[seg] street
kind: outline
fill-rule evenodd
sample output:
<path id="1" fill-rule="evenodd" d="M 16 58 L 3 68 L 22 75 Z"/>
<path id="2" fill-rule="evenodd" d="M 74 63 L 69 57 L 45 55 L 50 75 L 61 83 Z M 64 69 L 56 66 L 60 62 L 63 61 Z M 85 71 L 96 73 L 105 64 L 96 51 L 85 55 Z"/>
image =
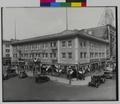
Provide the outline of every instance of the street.
<path id="1" fill-rule="evenodd" d="M 51 81 L 43 83 L 35 83 L 35 82 L 34 78 L 27 78 L 29 77 L 22 79 L 17 78 L 19 77 L 16 77 L 3 81 L 3 101 L 68 101 L 72 100 L 75 101 L 86 100 L 116 100 L 116 80 L 114 79 L 107 79 L 105 83 L 100 85 L 99 88 L 90 87 L 86 86 L 76 86 L 68 85 Z"/>

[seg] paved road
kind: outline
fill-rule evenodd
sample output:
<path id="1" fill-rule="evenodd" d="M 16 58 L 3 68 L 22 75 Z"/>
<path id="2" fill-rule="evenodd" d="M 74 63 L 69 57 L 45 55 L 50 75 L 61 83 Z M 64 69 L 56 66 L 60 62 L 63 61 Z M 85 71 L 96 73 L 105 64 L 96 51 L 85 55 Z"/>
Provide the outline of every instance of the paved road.
<path id="1" fill-rule="evenodd" d="M 34 79 L 32 78 L 19 79 L 18 77 L 15 77 L 8 80 L 3 81 L 3 95 L 4 101 L 8 100 L 10 101 L 14 101 L 31 100 L 35 101 L 42 100 L 46 101 L 44 100 L 115 100 L 116 98 L 116 83 L 115 79 L 111 80 L 111 79 L 106 80 L 105 84 L 100 85 L 100 87 L 99 88 L 95 88 L 86 86 L 72 86 L 59 83 L 50 81 L 45 83 L 38 83 L 40 84 L 35 83 Z"/>

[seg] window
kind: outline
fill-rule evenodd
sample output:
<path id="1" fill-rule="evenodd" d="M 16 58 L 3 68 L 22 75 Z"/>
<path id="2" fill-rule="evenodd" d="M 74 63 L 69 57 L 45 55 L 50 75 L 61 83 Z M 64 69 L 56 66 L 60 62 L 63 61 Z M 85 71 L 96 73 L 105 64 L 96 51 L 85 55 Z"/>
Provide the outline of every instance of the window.
<path id="1" fill-rule="evenodd" d="M 66 47 L 66 42 L 64 41 L 62 41 L 62 47 Z"/>
<path id="2" fill-rule="evenodd" d="M 99 57 L 101 57 L 101 53 L 99 53 Z"/>
<path id="3" fill-rule="evenodd" d="M 48 57 L 48 53 L 45 53 L 46 59 Z"/>
<path id="4" fill-rule="evenodd" d="M 68 58 L 71 59 L 72 57 L 72 52 L 69 52 L 68 54 Z"/>
<path id="5" fill-rule="evenodd" d="M 97 53 L 95 53 L 95 57 L 97 57 Z"/>
<path id="6" fill-rule="evenodd" d="M 80 46 L 82 47 L 86 47 L 86 42 L 84 41 L 82 42 L 80 42 Z"/>
<path id="7" fill-rule="evenodd" d="M 56 58 L 56 53 L 52 54 L 54 55 L 54 58 Z"/>
<path id="8" fill-rule="evenodd" d="M 52 53 L 50 53 L 50 58 L 52 58 Z"/>
<path id="9" fill-rule="evenodd" d="M 50 43 L 51 48 L 52 47 L 56 47 L 56 42 L 54 41 Z"/>
<path id="10" fill-rule="evenodd" d="M 82 47 L 82 42 L 80 42 L 80 46 Z"/>
<path id="11" fill-rule="evenodd" d="M 83 58 L 83 52 L 80 53 L 80 58 Z"/>
<path id="12" fill-rule="evenodd" d="M 94 54 L 93 52 L 90 52 L 90 58 L 93 58 Z"/>
<path id="13" fill-rule="evenodd" d="M 10 54 L 6 54 L 6 57 L 10 57 Z"/>
<path id="14" fill-rule="evenodd" d="M 72 45 L 72 40 L 69 40 L 68 43 L 68 47 L 71 47 Z"/>
<path id="15" fill-rule="evenodd" d="M 88 57 L 87 56 L 87 53 L 85 51 L 84 53 L 84 58 Z"/>
<path id="16" fill-rule="evenodd" d="M 52 47 L 52 42 L 50 42 L 50 46 Z"/>
<path id="17" fill-rule="evenodd" d="M 40 57 L 40 53 L 38 53 L 38 57 Z"/>
<path id="18" fill-rule="evenodd" d="M 62 58 L 66 58 L 66 53 L 62 53 Z"/>
<path id="19" fill-rule="evenodd" d="M 6 49 L 6 52 L 10 52 L 10 50 L 8 49 Z"/>
<path id="20" fill-rule="evenodd" d="M 86 47 L 86 42 L 84 40 L 83 45 L 84 43 L 84 47 Z"/>
<path id="21" fill-rule="evenodd" d="M 53 42 L 53 46 L 56 47 L 56 42 Z"/>
<path id="22" fill-rule="evenodd" d="M 44 58 L 44 53 L 42 53 L 42 57 Z"/>

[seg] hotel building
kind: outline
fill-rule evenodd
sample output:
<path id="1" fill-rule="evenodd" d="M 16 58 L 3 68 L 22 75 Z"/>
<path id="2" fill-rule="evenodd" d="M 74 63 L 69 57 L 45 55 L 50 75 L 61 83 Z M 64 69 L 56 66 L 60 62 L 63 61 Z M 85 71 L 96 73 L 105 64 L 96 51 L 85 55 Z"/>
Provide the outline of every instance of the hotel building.
<path id="1" fill-rule="evenodd" d="M 20 40 L 12 43 L 13 49 L 13 56 L 12 61 L 14 62 L 19 60 L 17 59 L 22 59 L 28 61 L 35 59 L 33 58 L 38 58 L 41 62 L 45 63 L 49 63 L 51 64 L 55 63 L 64 64 L 86 64 L 99 62 L 104 61 L 109 58 L 111 57 L 110 48 L 110 34 L 107 29 L 111 27 L 108 25 L 107 26 L 103 26 L 94 28 L 78 30 L 66 30 L 60 33 L 53 34 L 49 35 L 46 35 L 38 37 Z"/>

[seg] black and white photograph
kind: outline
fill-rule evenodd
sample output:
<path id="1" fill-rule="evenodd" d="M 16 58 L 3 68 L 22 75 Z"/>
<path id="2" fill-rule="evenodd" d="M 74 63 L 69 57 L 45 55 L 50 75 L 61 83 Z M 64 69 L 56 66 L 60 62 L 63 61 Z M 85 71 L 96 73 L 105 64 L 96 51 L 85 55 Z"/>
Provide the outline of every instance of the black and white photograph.
<path id="1" fill-rule="evenodd" d="M 118 101 L 118 64 L 117 33 L 117 7 L 112 6 L 106 7 L 108 6 L 94 7 L 83 7 L 79 8 L 77 7 L 60 7 L 56 8 L 38 7 L 5 7 L 1 8 L 2 14 L 1 22 L 2 24 L 2 64 L 2 98 L 3 102 L 43 102 L 56 101 L 63 102 L 63 101 L 67 102 L 76 101 L 74 102 L 87 101 Z"/>

